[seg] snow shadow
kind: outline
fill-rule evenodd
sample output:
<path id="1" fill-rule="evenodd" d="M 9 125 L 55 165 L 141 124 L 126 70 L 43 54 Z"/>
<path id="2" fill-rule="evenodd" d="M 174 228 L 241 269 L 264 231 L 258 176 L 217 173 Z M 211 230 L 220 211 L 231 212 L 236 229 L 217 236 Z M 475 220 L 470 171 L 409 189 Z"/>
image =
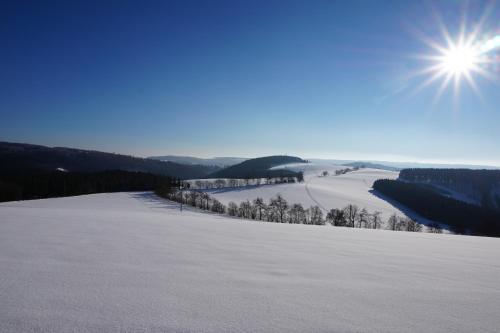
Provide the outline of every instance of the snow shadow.
<path id="1" fill-rule="evenodd" d="M 135 199 L 141 201 L 148 207 L 152 209 L 163 209 L 172 210 L 178 212 L 180 211 L 180 203 L 163 198 L 158 196 L 153 192 L 137 192 L 135 193 L 131 193 L 130 196 Z M 226 218 L 230 218 L 229 216 L 205 210 L 200 209 L 196 207 L 193 207 L 185 203 L 183 206 L 182 211 L 189 212 L 193 212 L 212 215 L 216 217 Z"/>
<path id="2" fill-rule="evenodd" d="M 158 196 L 152 192 L 138 192 L 136 193 L 131 193 L 130 196 L 135 199 L 141 201 L 147 205 L 152 208 L 157 208 L 173 210 L 179 210 L 179 203 L 173 202 L 162 198 Z"/>
<path id="3" fill-rule="evenodd" d="M 399 210 L 409 218 L 410 218 L 425 226 L 429 226 L 433 223 L 437 223 L 433 221 L 425 218 L 415 212 L 406 206 L 391 198 L 377 191 L 377 190 L 372 189 L 368 191 L 370 192 L 370 193 L 378 198 L 387 202 Z"/>

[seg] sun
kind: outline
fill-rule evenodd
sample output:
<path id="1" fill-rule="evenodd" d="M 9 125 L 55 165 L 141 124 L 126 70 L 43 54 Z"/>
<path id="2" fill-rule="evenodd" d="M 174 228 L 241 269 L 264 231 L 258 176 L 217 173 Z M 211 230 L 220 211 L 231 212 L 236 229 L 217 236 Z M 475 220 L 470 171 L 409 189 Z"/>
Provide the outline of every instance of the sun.
<path id="1" fill-rule="evenodd" d="M 427 79 L 417 87 L 416 92 L 440 80 L 441 82 L 436 90 L 434 102 L 438 101 L 443 93 L 449 86 L 453 87 L 455 98 L 458 98 L 461 82 L 466 82 L 481 100 L 482 98 L 481 93 L 478 85 L 475 79 L 482 77 L 495 81 L 496 79 L 492 65 L 499 62 L 494 57 L 494 52 L 500 48 L 500 43 L 498 35 L 491 38 L 478 38 L 479 30 L 474 30 L 467 34 L 464 27 L 459 35 L 454 40 L 446 30 L 443 31 L 444 39 L 444 43 L 438 43 L 434 41 L 424 40 L 434 51 L 434 55 L 422 55 L 422 59 L 430 62 L 425 68 L 417 73 L 417 76 L 427 76 Z"/>
<path id="2" fill-rule="evenodd" d="M 464 75 L 467 76 L 476 69 L 476 67 L 480 62 L 479 52 L 472 46 L 464 45 L 459 45 L 457 46 L 453 46 L 443 51 L 443 54 L 438 61 L 440 64 L 441 70 L 448 74 L 459 77 Z"/>
<path id="3" fill-rule="evenodd" d="M 409 80 L 415 79 L 412 94 L 416 94 L 426 87 L 434 89 L 434 95 L 431 104 L 436 105 L 445 92 L 453 91 L 454 102 L 459 102 L 462 84 L 469 87 L 482 101 L 481 86 L 485 78 L 496 85 L 500 80 L 499 72 L 500 64 L 500 34 L 493 30 L 485 31 L 484 28 L 490 26 L 486 21 L 490 12 L 488 7 L 481 16 L 468 22 L 464 16 L 461 22 L 452 26 L 450 31 L 437 10 L 433 11 L 438 30 L 432 29 L 432 35 L 425 34 L 417 29 L 413 30 L 417 36 L 427 47 L 425 53 L 414 56 L 421 61 L 421 68 L 409 74 Z"/>

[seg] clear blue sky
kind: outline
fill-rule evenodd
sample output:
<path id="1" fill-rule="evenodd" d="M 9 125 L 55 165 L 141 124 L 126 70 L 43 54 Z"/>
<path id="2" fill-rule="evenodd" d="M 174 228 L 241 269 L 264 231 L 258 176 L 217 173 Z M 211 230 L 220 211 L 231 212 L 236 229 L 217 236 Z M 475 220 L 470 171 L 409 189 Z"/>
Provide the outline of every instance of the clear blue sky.
<path id="1" fill-rule="evenodd" d="M 435 52 L 420 37 L 425 35 L 444 43 L 434 13 L 438 13 L 454 37 L 458 31 L 464 9 L 469 23 L 476 22 L 487 6 L 486 2 L 470 1 L 466 8 L 461 1 L 421 2 L 413 1 L 140 1 L 7 1 L 0 4 L 0 140 L 95 149 L 140 155 L 174 154 L 202 156 L 254 156 L 286 153 L 303 157 L 484 163 L 500 165 L 500 91 L 498 66 L 488 66 L 494 81 L 475 76 L 482 99 L 464 82 L 456 99 L 450 86 L 436 102 L 432 102 L 441 81 L 417 91 L 417 87 L 430 76 L 408 77 L 429 64 L 416 56 Z M 500 33 L 499 3 L 493 3 L 483 29 L 489 36 Z"/>

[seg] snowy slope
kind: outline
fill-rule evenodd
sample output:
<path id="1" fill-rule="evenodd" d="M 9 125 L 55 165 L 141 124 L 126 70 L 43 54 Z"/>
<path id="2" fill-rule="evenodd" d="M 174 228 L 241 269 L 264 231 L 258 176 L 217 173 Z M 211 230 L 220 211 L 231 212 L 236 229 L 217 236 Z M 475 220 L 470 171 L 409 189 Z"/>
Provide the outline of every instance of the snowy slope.
<path id="1" fill-rule="evenodd" d="M 300 203 L 306 208 L 312 205 L 318 205 L 325 211 L 335 208 L 342 208 L 348 204 L 355 204 L 371 212 L 380 211 L 385 220 L 393 213 L 404 215 L 400 210 L 371 192 L 373 183 L 376 179 L 397 179 L 399 172 L 376 169 L 362 169 L 335 176 L 335 170 L 343 169 L 347 167 L 328 164 L 314 164 L 296 163 L 278 167 L 296 171 L 304 171 L 304 183 L 255 186 L 251 186 L 247 188 L 231 188 L 207 190 L 212 196 L 225 204 L 231 201 L 238 202 L 254 199 L 260 197 L 267 201 L 279 193 L 290 203 Z M 330 175 L 325 177 L 319 176 L 324 171 L 328 171 Z"/>
<path id="2" fill-rule="evenodd" d="M 148 193 L 116 193 L 0 204 L 0 332 L 479 332 L 497 332 L 500 325 L 500 267 L 498 263 L 500 239 L 297 225 L 287 225 L 238 220 L 190 211 L 179 212 L 176 205 L 161 200 Z"/>

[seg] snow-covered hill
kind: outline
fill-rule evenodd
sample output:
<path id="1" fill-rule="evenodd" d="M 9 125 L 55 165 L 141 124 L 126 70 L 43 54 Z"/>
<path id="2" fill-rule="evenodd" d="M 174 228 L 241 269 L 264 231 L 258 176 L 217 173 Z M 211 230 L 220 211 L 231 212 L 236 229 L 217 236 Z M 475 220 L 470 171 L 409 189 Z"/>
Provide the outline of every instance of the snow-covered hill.
<path id="1" fill-rule="evenodd" d="M 355 204 L 371 212 L 380 211 L 385 220 L 393 213 L 404 215 L 399 209 L 371 192 L 373 183 L 376 179 L 397 179 L 399 172 L 376 169 L 363 169 L 336 176 L 334 172 L 347 167 L 332 164 L 302 163 L 294 163 L 273 168 L 277 169 L 288 169 L 292 171 L 304 171 L 304 183 L 268 185 L 218 189 L 207 190 L 211 195 L 225 204 L 231 201 L 238 202 L 254 199 L 260 197 L 267 201 L 279 193 L 290 203 L 300 203 L 307 208 L 312 205 L 317 205 L 325 211 L 335 208 L 342 208 L 348 204 Z M 328 171 L 329 176 L 321 176 L 323 171 Z"/>
<path id="2" fill-rule="evenodd" d="M 192 211 L 179 212 L 177 204 L 166 202 L 149 193 L 115 193 L 0 204 L 0 332 L 498 332 L 500 300 L 500 267 L 498 263 L 500 239 L 460 236 L 268 223 L 239 220 Z"/>

